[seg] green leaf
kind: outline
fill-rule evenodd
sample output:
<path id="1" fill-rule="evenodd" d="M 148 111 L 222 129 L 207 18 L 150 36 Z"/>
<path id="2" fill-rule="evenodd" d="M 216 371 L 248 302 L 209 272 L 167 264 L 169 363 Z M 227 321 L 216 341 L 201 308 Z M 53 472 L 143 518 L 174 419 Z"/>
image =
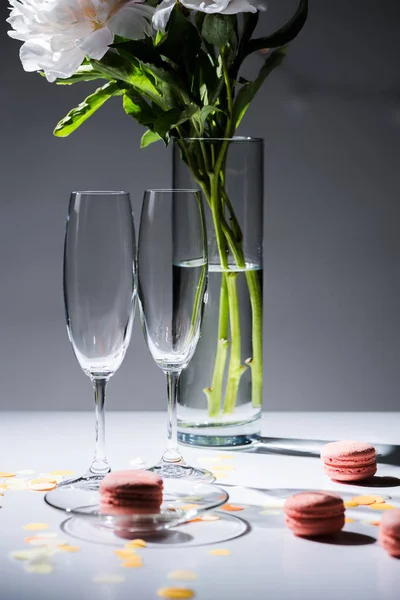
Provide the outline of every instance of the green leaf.
<path id="1" fill-rule="evenodd" d="M 195 113 L 200 109 L 196 104 L 189 104 L 183 111 L 179 108 L 174 108 L 166 112 L 159 116 L 154 125 L 154 130 L 165 140 L 170 131 L 192 118 Z"/>
<path id="2" fill-rule="evenodd" d="M 147 147 L 149 145 L 162 139 L 157 133 L 150 130 L 147 130 L 143 135 L 141 139 L 141 142 L 140 147 L 143 148 Z"/>
<path id="3" fill-rule="evenodd" d="M 77 70 L 71 77 L 64 79 L 57 79 L 56 82 L 57 85 L 71 85 L 78 82 L 109 78 L 95 70 L 91 64 L 86 64 L 80 66 Z"/>
<path id="4" fill-rule="evenodd" d="M 198 115 L 201 125 L 202 128 L 204 128 L 205 123 L 207 119 L 210 114 L 214 114 L 217 112 L 225 112 L 215 106 L 209 105 L 205 105 L 207 106 L 202 107 Z"/>
<path id="5" fill-rule="evenodd" d="M 123 106 L 126 113 L 136 119 L 138 123 L 152 128 L 160 113 L 160 110 L 156 111 L 154 107 L 150 106 L 140 95 L 132 91 L 131 91 L 124 94 L 123 99 Z"/>
<path id="6" fill-rule="evenodd" d="M 100 61 L 94 60 L 92 61 L 97 70 L 116 80 L 119 80 L 129 84 L 137 91 L 154 102 L 162 104 L 163 100 L 161 95 L 154 83 L 154 79 L 146 72 L 144 72 L 137 60 L 133 58 L 129 59 L 122 57 L 112 48 Z"/>
<path id="7" fill-rule="evenodd" d="M 194 67 L 196 58 L 201 46 L 201 38 L 195 26 L 191 23 L 190 18 L 186 18 L 177 2 L 172 11 L 167 25 L 166 36 L 162 42 L 157 47 L 160 54 L 168 58 L 178 65 L 184 64 L 188 67 L 189 71 Z"/>
<path id="8" fill-rule="evenodd" d="M 220 48 L 225 46 L 230 43 L 235 32 L 235 21 L 236 23 L 235 15 L 225 15 L 216 13 L 214 14 L 207 14 L 203 22 L 202 29 L 202 36 L 205 40 L 207 42 Z"/>
<path id="9" fill-rule="evenodd" d="M 240 123 L 247 109 L 266 78 L 272 71 L 280 65 L 286 56 L 287 47 L 285 46 L 274 51 L 265 61 L 256 79 L 252 82 L 243 85 L 237 95 L 233 108 L 232 121 L 235 130 Z"/>
<path id="10" fill-rule="evenodd" d="M 95 113 L 107 100 L 113 96 L 122 94 L 123 91 L 118 83 L 114 81 L 112 81 L 97 89 L 94 93 L 89 96 L 77 107 L 71 110 L 57 125 L 54 131 L 54 135 L 58 137 L 65 137 L 74 131 L 85 121 Z"/>
<path id="11" fill-rule="evenodd" d="M 300 0 L 300 2 L 297 10 L 293 17 L 280 29 L 271 35 L 261 38 L 250 40 L 244 51 L 244 57 L 252 53 L 262 49 L 277 48 L 281 46 L 286 45 L 294 39 L 301 31 L 307 19 L 308 13 L 308 0 Z"/>
<path id="12" fill-rule="evenodd" d="M 120 55 L 128 59 L 134 58 L 142 62 L 152 64 L 161 67 L 166 66 L 166 63 L 162 60 L 158 51 L 154 47 L 152 41 L 150 43 L 146 40 L 133 40 L 122 43 L 114 44 L 113 46 Z"/>

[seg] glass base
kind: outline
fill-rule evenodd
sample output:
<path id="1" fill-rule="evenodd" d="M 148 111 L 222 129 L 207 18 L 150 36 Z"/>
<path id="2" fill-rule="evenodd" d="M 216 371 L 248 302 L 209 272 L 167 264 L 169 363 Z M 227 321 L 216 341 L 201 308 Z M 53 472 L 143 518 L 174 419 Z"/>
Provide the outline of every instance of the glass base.
<path id="1" fill-rule="evenodd" d="M 158 464 L 146 470 L 153 472 L 163 478 L 172 479 L 180 479 L 188 481 L 203 482 L 209 483 L 215 481 L 215 476 L 210 471 L 190 466 L 183 461 L 175 463 L 161 460 Z"/>
<path id="2" fill-rule="evenodd" d="M 180 414 L 178 418 L 178 441 L 184 444 L 205 447 L 227 447 L 246 446 L 250 445 L 259 439 L 261 432 L 261 409 L 257 410 L 251 419 L 241 417 L 248 413 L 240 406 L 235 409 L 235 414 L 220 418 L 210 419 L 205 410 L 190 409 L 187 407 L 180 409 Z"/>
<path id="3" fill-rule="evenodd" d="M 65 480 L 58 484 L 58 488 L 72 488 L 86 490 L 98 490 L 101 482 L 108 473 L 100 474 L 94 474 L 89 472 L 82 476 L 74 479 Z"/>
<path id="4" fill-rule="evenodd" d="M 183 444 L 192 446 L 205 447 L 210 447 L 227 448 L 248 446 L 258 441 L 259 435 L 202 435 L 186 431 L 184 432 L 178 432 L 178 441 Z"/>

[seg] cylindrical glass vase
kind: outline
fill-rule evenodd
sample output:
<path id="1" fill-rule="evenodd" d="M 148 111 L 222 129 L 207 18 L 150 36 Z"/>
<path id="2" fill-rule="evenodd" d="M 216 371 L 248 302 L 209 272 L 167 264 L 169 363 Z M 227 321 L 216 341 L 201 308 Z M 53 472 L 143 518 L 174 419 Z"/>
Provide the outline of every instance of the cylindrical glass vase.
<path id="1" fill-rule="evenodd" d="M 173 154 L 173 188 L 185 188 L 197 185 L 203 194 L 206 213 L 209 257 L 207 302 L 205 306 L 202 333 L 195 355 L 181 376 L 180 399 L 178 409 L 178 435 L 181 442 L 206 446 L 232 446 L 248 444 L 259 435 L 262 403 L 263 223 L 263 140 L 237 137 L 229 139 L 198 138 L 175 140 Z"/>

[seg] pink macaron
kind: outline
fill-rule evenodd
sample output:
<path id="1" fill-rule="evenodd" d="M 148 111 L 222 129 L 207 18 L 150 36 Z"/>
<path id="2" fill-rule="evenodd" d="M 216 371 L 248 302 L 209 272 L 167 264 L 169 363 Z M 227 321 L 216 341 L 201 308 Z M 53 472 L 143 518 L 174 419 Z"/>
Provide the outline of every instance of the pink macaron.
<path id="1" fill-rule="evenodd" d="M 293 495 L 286 500 L 284 506 L 285 522 L 289 529 L 298 537 L 314 537 L 330 535 L 337 533 L 343 528 L 345 521 L 345 509 L 343 501 L 340 496 L 333 493 L 318 491 L 311 491 L 307 492 L 301 492 Z"/>
<path id="2" fill-rule="evenodd" d="M 376 450 L 372 445 L 363 442 L 346 440 L 329 443 L 322 448 L 321 455 L 325 473 L 332 479 L 337 481 L 346 482 L 358 481 L 371 478 L 376 472 L 377 468 L 376 461 Z"/>
<path id="3" fill-rule="evenodd" d="M 400 558 L 400 509 L 394 509 L 387 512 L 382 517 L 379 528 L 379 541 L 382 547 L 393 557 Z"/>
<path id="4" fill-rule="evenodd" d="M 112 515 L 149 514 L 159 513 L 163 498 L 163 483 L 162 478 L 148 471 L 140 470 L 126 470 L 109 473 L 102 481 L 99 487 L 100 499 L 100 509 L 102 513 L 106 513 Z"/>

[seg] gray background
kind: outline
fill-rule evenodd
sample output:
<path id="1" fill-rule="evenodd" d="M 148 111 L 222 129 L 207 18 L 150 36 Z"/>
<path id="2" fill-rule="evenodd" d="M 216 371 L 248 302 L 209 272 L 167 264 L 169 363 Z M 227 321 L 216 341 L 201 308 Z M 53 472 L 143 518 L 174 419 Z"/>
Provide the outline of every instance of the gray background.
<path id="1" fill-rule="evenodd" d="M 255 101 L 241 127 L 241 133 L 266 138 L 265 292 L 265 409 L 280 410 L 396 410 L 399 406 L 399 369 L 400 243 L 399 228 L 400 88 L 398 63 L 400 54 L 400 3 L 396 0 L 310 0 L 310 20 L 298 39 L 292 44 L 286 64 L 271 76 Z M 91 409 L 91 387 L 74 358 L 65 330 L 62 295 L 62 252 L 65 217 L 71 189 L 125 189 L 130 190 L 138 225 L 143 188 L 170 186 L 170 151 L 157 144 L 145 150 L 139 150 L 140 127 L 123 114 L 119 98 L 110 102 L 75 134 L 63 141 L 52 137 L 52 128 L 63 115 L 85 97 L 94 86 L 79 84 L 67 88 L 49 84 L 38 75 L 24 73 L 18 59 L 19 42 L 9 39 L 2 24 L 0 99 L 0 277 L 0 409 Z M 162 409 L 165 405 L 164 379 L 149 355 L 136 318 L 132 342 L 121 369 L 110 383 L 108 405 L 109 409 Z M 297 5 L 296 0 L 269 0 L 268 12 L 261 17 L 260 34 L 284 22 Z M 6 17 L 5 3 L 1 4 L 1 23 Z"/>

